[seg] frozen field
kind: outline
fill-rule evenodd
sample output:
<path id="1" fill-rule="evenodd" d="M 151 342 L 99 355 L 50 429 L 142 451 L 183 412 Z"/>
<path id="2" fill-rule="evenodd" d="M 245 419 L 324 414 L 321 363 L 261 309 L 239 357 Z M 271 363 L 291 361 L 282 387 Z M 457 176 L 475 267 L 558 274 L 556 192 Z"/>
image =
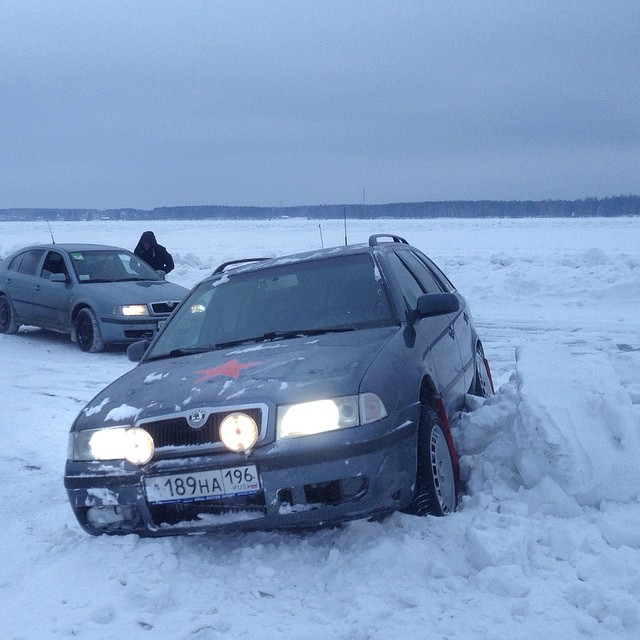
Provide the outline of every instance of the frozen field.
<path id="1" fill-rule="evenodd" d="M 624 219 L 410 220 L 349 221 L 348 242 L 365 242 L 371 233 L 402 235 L 436 261 L 468 299 L 493 372 L 498 394 L 462 416 L 455 434 L 468 489 L 458 512 L 450 517 L 419 519 L 397 513 L 382 523 L 355 522 L 338 529 L 302 535 L 265 532 L 146 540 L 135 536 L 91 538 L 79 528 L 68 505 L 62 481 L 68 430 L 77 413 L 103 386 L 132 367 L 121 348 L 95 354 L 82 353 L 67 337 L 23 328 L 16 336 L 0 335 L 1 437 L 0 496 L 4 511 L 0 557 L 1 636 L 11 640 L 145 638 L 173 640 L 273 639 L 327 640 L 448 639 L 639 638 L 640 629 L 640 218 Z M 227 259 L 271 256 L 344 243 L 344 222 L 285 219 L 271 221 L 52 223 L 56 242 L 87 241 L 133 248 L 142 232 L 150 228 L 173 255 L 177 267 L 168 278 L 189 288 Z M 27 244 L 51 241 L 46 222 L 0 223 L 0 258 Z"/>

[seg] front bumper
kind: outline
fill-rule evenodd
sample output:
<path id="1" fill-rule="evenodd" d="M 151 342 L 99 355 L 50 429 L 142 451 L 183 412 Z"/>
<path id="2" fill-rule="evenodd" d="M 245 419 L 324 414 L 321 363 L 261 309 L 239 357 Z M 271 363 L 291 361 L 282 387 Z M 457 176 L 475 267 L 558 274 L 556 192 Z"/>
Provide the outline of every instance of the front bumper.
<path id="1" fill-rule="evenodd" d="M 147 537 L 235 529 L 309 528 L 380 515 L 406 507 L 412 501 L 416 472 L 417 421 L 396 416 L 395 427 L 390 417 L 375 424 L 276 442 L 253 450 L 247 456 L 228 452 L 153 461 L 141 469 L 123 461 L 105 462 L 66 462 L 65 485 L 72 508 L 81 526 L 92 535 L 136 533 Z M 146 499 L 143 476 L 181 474 L 233 467 L 246 464 L 256 464 L 262 483 L 261 491 L 250 495 L 200 501 L 152 504 Z"/>
<path id="2" fill-rule="evenodd" d="M 139 340 L 147 339 L 149 340 L 153 338 L 159 329 L 166 321 L 169 316 L 156 315 L 154 316 L 144 316 L 139 318 L 131 317 L 126 317 L 104 316 L 100 318 L 100 326 L 103 338 L 105 343 L 132 343 Z"/>

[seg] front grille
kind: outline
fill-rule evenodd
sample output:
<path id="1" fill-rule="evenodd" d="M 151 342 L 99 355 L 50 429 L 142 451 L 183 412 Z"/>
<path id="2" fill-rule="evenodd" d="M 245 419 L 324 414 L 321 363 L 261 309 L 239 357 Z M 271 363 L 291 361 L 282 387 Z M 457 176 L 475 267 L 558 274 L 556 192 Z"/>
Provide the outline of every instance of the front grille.
<path id="1" fill-rule="evenodd" d="M 218 517 L 221 524 L 264 517 L 266 513 L 264 491 L 259 493 L 245 496 L 237 496 L 216 500 L 209 500 L 185 503 L 177 503 L 149 505 L 149 512 L 156 526 L 169 525 L 196 526 L 200 524 L 212 524 L 211 517 Z"/>
<path id="2" fill-rule="evenodd" d="M 179 303 L 179 301 L 164 301 L 162 302 L 156 302 L 151 304 L 151 307 L 154 314 L 160 314 L 165 315 L 171 313 L 176 307 Z"/>
<path id="3" fill-rule="evenodd" d="M 124 334 L 126 338 L 137 339 L 145 339 L 145 338 L 149 339 L 153 338 L 154 330 L 125 330 Z"/>
<path id="4" fill-rule="evenodd" d="M 295 507 L 299 505 L 310 505 L 333 506 L 361 499 L 367 493 L 369 486 L 369 480 L 362 475 L 319 483 L 308 484 L 300 487 L 291 487 L 279 489 L 277 493 L 279 502 Z"/>
<path id="5" fill-rule="evenodd" d="M 192 428 L 187 421 L 187 414 L 174 416 L 164 419 L 139 424 L 153 437 L 156 453 L 155 458 L 159 459 L 170 453 L 172 449 L 191 447 L 206 449 L 222 447 L 220 440 L 219 431 L 220 424 L 225 417 L 231 413 L 239 410 L 253 418 L 258 426 L 262 437 L 264 427 L 263 420 L 263 410 L 259 407 L 243 407 L 241 408 L 228 408 L 223 411 L 213 412 L 209 414 L 203 426 L 199 428 Z"/>

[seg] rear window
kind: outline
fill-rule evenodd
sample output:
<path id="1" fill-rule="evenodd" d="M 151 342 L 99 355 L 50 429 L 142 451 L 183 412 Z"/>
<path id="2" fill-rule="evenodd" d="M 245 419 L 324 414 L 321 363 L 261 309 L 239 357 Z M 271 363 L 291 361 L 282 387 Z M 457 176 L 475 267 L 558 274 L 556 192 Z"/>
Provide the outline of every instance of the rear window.
<path id="1" fill-rule="evenodd" d="M 44 253 L 44 250 L 40 249 L 32 249 L 24 252 L 13 258 L 8 267 L 9 270 L 15 271 L 29 275 L 35 275 L 37 268 Z"/>

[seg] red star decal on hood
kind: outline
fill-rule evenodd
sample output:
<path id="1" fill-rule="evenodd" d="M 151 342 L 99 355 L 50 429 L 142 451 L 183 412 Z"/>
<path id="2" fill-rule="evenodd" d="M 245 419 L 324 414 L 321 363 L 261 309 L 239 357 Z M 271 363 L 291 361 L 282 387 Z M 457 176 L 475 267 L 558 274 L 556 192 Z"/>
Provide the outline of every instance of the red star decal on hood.
<path id="1" fill-rule="evenodd" d="M 203 374 L 194 382 L 198 383 L 219 376 L 223 376 L 231 378 L 238 379 L 240 370 L 248 367 L 257 366 L 260 362 L 240 363 L 235 358 L 217 367 L 196 371 L 197 374 Z"/>

